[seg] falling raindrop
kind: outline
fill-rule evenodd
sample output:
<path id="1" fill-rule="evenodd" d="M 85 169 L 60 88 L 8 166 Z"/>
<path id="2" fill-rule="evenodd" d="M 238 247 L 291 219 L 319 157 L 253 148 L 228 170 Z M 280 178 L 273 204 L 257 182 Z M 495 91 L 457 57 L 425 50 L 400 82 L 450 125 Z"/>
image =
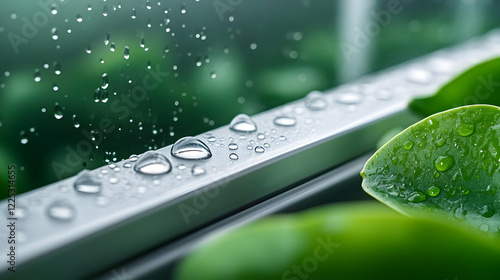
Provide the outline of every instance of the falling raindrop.
<path id="1" fill-rule="evenodd" d="M 56 61 L 54 64 L 54 72 L 56 75 L 60 75 L 61 73 L 61 68 L 60 63 Z"/>
<path id="2" fill-rule="evenodd" d="M 103 73 L 105 74 L 102 74 L 101 84 L 101 88 L 104 89 L 108 88 L 109 84 L 108 77 L 107 73 Z"/>
<path id="3" fill-rule="evenodd" d="M 204 168 L 198 165 L 195 165 L 193 166 L 191 171 L 193 176 L 197 176 L 205 174 L 206 172 Z"/>
<path id="4" fill-rule="evenodd" d="M 307 108 L 312 111 L 324 110 L 327 106 L 327 102 L 320 91 L 312 91 L 306 96 L 305 103 L 306 108 Z"/>
<path id="5" fill-rule="evenodd" d="M 49 217 L 55 220 L 62 221 L 69 221 L 75 218 L 76 214 L 74 207 L 70 204 L 66 202 L 60 201 L 59 201 L 52 203 L 47 209 L 47 213 Z"/>
<path id="6" fill-rule="evenodd" d="M 129 47 L 127 46 L 125 46 L 124 51 L 124 57 L 125 59 L 129 59 Z"/>
<path id="7" fill-rule="evenodd" d="M 201 159 L 206 159 L 211 158 L 212 154 L 209 148 L 205 143 L 198 139 L 194 137 L 184 137 L 175 142 L 171 149 L 171 153 L 174 157 L 182 159 L 196 160 Z"/>
<path id="8" fill-rule="evenodd" d="M 240 114 L 236 116 L 235 116 L 230 123 L 229 128 L 234 131 L 241 132 L 253 132 L 257 130 L 257 127 L 255 123 L 248 115 L 244 114 Z"/>
<path id="9" fill-rule="evenodd" d="M 57 119 L 61 119 L 63 117 L 63 113 L 62 109 L 58 103 L 55 104 L 54 113 L 54 117 Z"/>
<path id="10" fill-rule="evenodd" d="M 78 118 L 77 115 L 73 115 L 73 125 L 75 128 L 79 128 L 80 127 L 80 123 Z"/>
<path id="11" fill-rule="evenodd" d="M 36 82 L 40 82 L 41 80 L 40 71 L 39 69 L 35 69 L 34 81 Z"/>
<path id="12" fill-rule="evenodd" d="M 97 181 L 88 171 L 84 170 L 80 174 L 76 181 L 75 180 L 74 186 L 75 190 L 81 193 L 88 194 L 95 194 L 101 192 L 102 189 L 101 182 Z"/>
<path id="13" fill-rule="evenodd" d="M 239 158 L 239 156 L 235 153 L 231 153 L 229 156 L 230 159 L 233 160 L 238 160 Z"/>
<path id="14" fill-rule="evenodd" d="M 293 126 L 296 124 L 296 120 L 293 116 L 285 115 L 280 115 L 282 116 L 278 116 L 273 120 L 274 124 L 280 126 L 284 126 L 288 127 L 289 126 Z"/>
<path id="15" fill-rule="evenodd" d="M 52 39 L 54 40 L 58 40 L 59 36 L 58 38 L 57 29 L 58 28 L 54 27 L 51 29 Z"/>
<path id="16" fill-rule="evenodd" d="M 111 33 L 105 33 L 104 44 L 107 45 L 109 44 L 110 34 Z"/>
<path id="17" fill-rule="evenodd" d="M 134 166 L 134 170 L 139 173 L 147 175 L 159 175 L 168 173 L 171 169 L 171 165 L 168 159 L 164 156 L 157 152 L 149 151 L 144 154 L 141 157 Z"/>

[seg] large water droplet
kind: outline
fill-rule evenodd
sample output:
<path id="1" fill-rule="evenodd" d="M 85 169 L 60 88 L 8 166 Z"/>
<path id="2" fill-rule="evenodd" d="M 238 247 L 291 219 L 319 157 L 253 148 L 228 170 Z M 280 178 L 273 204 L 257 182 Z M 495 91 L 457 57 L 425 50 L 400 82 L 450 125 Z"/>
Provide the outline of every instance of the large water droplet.
<path id="1" fill-rule="evenodd" d="M 248 115 L 244 114 L 238 114 L 240 115 L 235 116 L 231 122 L 230 123 L 229 128 L 234 131 L 241 132 L 252 132 L 257 130 L 257 127 L 255 123 Z"/>
<path id="2" fill-rule="evenodd" d="M 413 142 L 411 141 L 407 141 L 403 144 L 403 148 L 407 150 L 411 149 L 413 146 Z"/>
<path id="3" fill-rule="evenodd" d="M 313 111 L 324 110 L 327 106 L 328 104 L 324 97 L 322 93 L 318 91 L 311 91 L 306 97 L 305 101 L 305 105 L 308 109 Z"/>
<path id="4" fill-rule="evenodd" d="M 295 117 L 287 115 L 280 115 L 282 116 L 278 116 L 273 120 L 274 124 L 280 126 L 293 126 L 296 124 L 296 120 Z"/>
<path id="5" fill-rule="evenodd" d="M 435 186 L 431 186 L 431 188 L 430 186 L 427 192 L 430 195 L 428 196 L 434 197 L 438 195 L 439 195 L 440 191 L 440 188 Z"/>
<path id="6" fill-rule="evenodd" d="M 212 156 L 211 152 L 209 148 L 205 143 L 198 139 L 194 137 L 184 137 L 175 142 L 171 150 L 171 154 L 176 158 L 192 160 L 207 159 Z"/>
<path id="7" fill-rule="evenodd" d="M 486 218 L 490 218 L 495 214 L 494 210 L 488 207 L 488 205 L 483 205 L 485 206 L 481 207 L 479 211 L 480 215 Z"/>
<path id="8" fill-rule="evenodd" d="M 411 202 L 416 203 L 424 201 L 427 199 L 426 195 L 418 191 L 413 193 L 408 197 L 408 201 Z"/>
<path id="9" fill-rule="evenodd" d="M 69 221 L 75 218 L 76 212 L 73 206 L 70 204 L 66 202 L 60 201 L 59 201 L 52 203 L 47 209 L 47 213 L 50 218 L 60 221 Z"/>
<path id="10" fill-rule="evenodd" d="M 447 170 L 453 167 L 455 163 L 455 161 L 453 157 L 451 156 L 440 156 L 435 160 L 434 165 L 436 169 L 437 170 L 442 172 Z"/>
<path id="11" fill-rule="evenodd" d="M 157 152 L 149 151 L 144 154 L 141 157 L 137 162 L 134 167 L 134 171 L 147 175 L 159 175 L 168 173 L 171 169 L 171 165 L 168 159 L 164 156 Z"/>
<path id="12" fill-rule="evenodd" d="M 91 174 L 84 170 L 75 182 L 74 185 L 75 190 L 81 193 L 90 194 L 95 194 L 101 192 L 102 188 L 101 182 L 96 180 Z"/>
<path id="13" fill-rule="evenodd" d="M 474 126 L 473 124 L 465 123 L 461 123 L 457 125 L 456 129 L 456 133 L 460 136 L 461 136 L 465 137 L 470 135 L 473 134 L 474 130 Z"/>

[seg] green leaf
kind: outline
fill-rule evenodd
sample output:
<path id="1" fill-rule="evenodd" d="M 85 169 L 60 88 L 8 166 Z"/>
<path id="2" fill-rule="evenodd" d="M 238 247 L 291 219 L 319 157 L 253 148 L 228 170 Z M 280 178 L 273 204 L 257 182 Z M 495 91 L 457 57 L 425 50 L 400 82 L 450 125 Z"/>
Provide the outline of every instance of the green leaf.
<path id="1" fill-rule="evenodd" d="M 207 242 L 183 261 L 177 271 L 175 280 L 246 280 L 287 279 L 291 280 L 306 279 L 324 280 L 337 279 L 449 279 L 498 279 L 496 265 L 500 256 L 500 246 L 498 240 L 458 225 L 444 222 L 431 216 L 410 218 L 400 214 L 376 202 L 353 202 L 322 207 L 297 214 L 269 217 Z"/>
<path id="2" fill-rule="evenodd" d="M 471 105 L 450 110 L 433 115 L 411 126 L 399 134 L 377 151 L 367 162 L 361 174 L 363 178 L 362 187 L 368 193 L 389 206 L 405 214 L 413 215 L 424 210 L 438 213 L 450 219 L 467 222 L 483 231 L 498 232 L 500 224 L 500 169 L 500 107 L 486 105 Z"/>
<path id="3" fill-rule="evenodd" d="M 410 104 L 410 108 L 414 111 L 424 116 L 428 116 L 432 114 L 460 106 L 476 104 L 488 104 L 500 106 L 500 57 L 492 60 L 479 64 L 468 70 L 455 78 L 450 82 L 444 86 L 434 95 L 430 97 L 414 99 Z"/>

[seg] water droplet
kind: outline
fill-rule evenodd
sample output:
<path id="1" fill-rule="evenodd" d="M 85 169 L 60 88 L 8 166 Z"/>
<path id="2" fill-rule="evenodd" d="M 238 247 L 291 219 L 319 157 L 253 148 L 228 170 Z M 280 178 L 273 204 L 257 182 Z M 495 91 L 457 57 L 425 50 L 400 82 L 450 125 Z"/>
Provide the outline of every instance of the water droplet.
<path id="1" fill-rule="evenodd" d="M 198 139 L 194 137 L 183 137 L 174 143 L 171 150 L 171 154 L 176 158 L 192 160 L 207 159 L 212 156 L 211 152 L 209 148 L 205 143 Z"/>
<path id="2" fill-rule="evenodd" d="M 55 104 L 54 113 L 54 117 L 57 119 L 61 119 L 63 117 L 63 113 L 62 109 L 58 103 Z"/>
<path id="3" fill-rule="evenodd" d="M 53 219 L 60 221 L 69 221 L 75 218 L 76 212 L 73 206 L 70 204 L 66 202 L 60 201 L 58 201 L 53 203 L 48 207 L 47 212 L 48 216 L 52 218 Z"/>
<path id="4" fill-rule="evenodd" d="M 231 153 L 229 156 L 230 159 L 233 160 L 238 160 L 239 158 L 239 156 L 235 153 Z"/>
<path id="5" fill-rule="evenodd" d="M 212 72 L 210 76 L 212 79 L 215 79 L 217 76 L 215 72 Z"/>
<path id="6" fill-rule="evenodd" d="M 181 13 L 184 14 L 186 13 L 186 6 L 185 8 L 186 4 L 184 2 L 181 7 Z"/>
<path id="7" fill-rule="evenodd" d="M 102 189 L 101 182 L 97 181 L 88 171 L 82 171 L 80 176 L 77 179 L 74 184 L 74 186 L 75 190 L 81 193 L 90 194 L 95 194 L 101 192 Z"/>
<path id="8" fill-rule="evenodd" d="M 80 127 L 80 123 L 77 116 L 75 115 L 73 115 L 73 125 L 75 128 L 79 128 Z"/>
<path id="9" fill-rule="evenodd" d="M 53 6 L 52 8 L 51 6 L 51 13 L 52 15 L 56 15 L 58 12 L 57 8 Z"/>
<path id="10" fill-rule="evenodd" d="M 255 150 L 256 153 L 264 153 L 265 151 L 264 147 L 260 146 L 256 146 L 254 150 Z"/>
<path id="11" fill-rule="evenodd" d="M 58 40 L 59 36 L 58 38 L 57 29 L 58 28 L 54 27 L 51 29 L 52 37 L 53 40 Z"/>
<path id="12" fill-rule="evenodd" d="M 23 145 L 28 143 L 28 138 L 24 137 L 22 138 L 21 138 L 20 142 L 22 143 L 20 144 L 24 144 Z"/>
<path id="13" fill-rule="evenodd" d="M 284 136 L 280 136 L 279 139 L 281 141 L 286 141 L 286 137 Z"/>
<path id="14" fill-rule="evenodd" d="M 318 91 L 312 91 L 306 96 L 305 103 L 306 108 L 312 111 L 324 110 L 327 106 L 328 104 L 324 97 L 322 93 Z"/>
<path id="15" fill-rule="evenodd" d="M 430 195 L 428 196 L 434 197 L 438 195 L 439 195 L 440 191 L 440 188 L 435 186 L 431 186 L 431 188 L 430 186 L 427 192 Z"/>
<path id="16" fill-rule="evenodd" d="M 108 14 L 108 9 L 106 5 L 103 7 L 103 16 L 105 16 L 105 18 Z"/>
<path id="17" fill-rule="evenodd" d="M 375 97 L 380 100 L 390 100 L 392 97 L 392 91 L 387 89 L 378 89 L 375 93 Z"/>
<path id="18" fill-rule="evenodd" d="M 193 166 L 191 171 L 193 176 L 197 176 L 205 174 L 206 172 L 204 168 L 198 165 L 195 165 Z"/>
<path id="19" fill-rule="evenodd" d="M 101 84 L 101 88 L 104 89 L 108 88 L 109 84 L 108 76 L 107 73 L 103 73 L 105 74 L 102 74 Z"/>
<path id="20" fill-rule="evenodd" d="M 485 206 L 481 207 L 479 211 L 480 215 L 486 218 L 490 218 L 495 214 L 494 210 L 489 208 L 488 205 L 483 205 Z"/>
<path id="21" fill-rule="evenodd" d="M 104 44 L 107 45 L 109 44 L 110 37 L 110 33 L 105 33 Z"/>
<path id="22" fill-rule="evenodd" d="M 420 69 L 413 68 L 415 69 L 410 69 L 407 75 L 407 80 L 414 83 L 425 84 L 427 84 L 431 82 L 433 78 L 432 73 L 426 70 Z"/>
<path id="23" fill-rule="evenodd" d="M 76 18 L 77 22 L 82 22 L 83 20 L 83 19 L 80 14 L 77 14 Z"/>
<path id="24" fill-rule="evenodd" d="M 403 148 L 407 150 L 411 149 L 413 146 L 413 142 L 411 141 L 407 141 L 403 144 Z"/>
<path id="25" fill-rule="evenodd" d="M 465 123 L 461 123 L 457 125 L 456 129 L 456 133 L 460 136 L 461 136 L 465 137 L 470 135 L 473 134 L 474 130 L 474 126 L 473 124 Z"/>
<path id="26" fill-rule="evenodd" d="M 278 116 L 273 120 L 274 124 L 280 126 L 284 126 L 288 127 L 289 126 L 293 126 L 296 124 L 296 120 L 293 116 L 285 115 L 280 115 L 282 116 Z"/>
<path id="27" fill-rule="evenodd" d="M 354 92 L 342 92 L 344 93 L 339 93 L 335 95 L 335 101 L 338 103 L 348 105 L 353 105 L 358 104 L 362 101 L 362 97 L 363 98 L 361 94 Z"/>
<path id="28" fill-rule="evenodd" d="M 104 196 L 99 196 L 97 197 L 96 197 L 94 202 L 95 204 L 96 205 L 102 207 L 107 206 L 109 203 L 109 198 L 108 198 Z"/>
<path id="29" fill-rule="evenodd" d="M 168 173 L 171 169 L 171 165 L 168 159 L 164 156 L 157 152 L 149 151 L 144 154 L 141 157 L 137 162 L 134 167 L 134 171 L 147 175 L 159 175 Z"/>
<path id="30" fill-rule="evenodd" d="M 427 199 L 426 195 L 418 191 L 413 193 L 408 197 L 408 201 L 411 202 L 416 203 L 424 201 Z"/>
<path id="31" fill-rule="evenodd" d="M 35 69 L 34 81 L 36 82 L 40 82 L 41 80 L 41 76 L 40 71 L 39 69 Z"/>
<path id="32" fill-rule="evenodd" d="M 133 7 L 131 17 L 132 19 L 136 19 L 136 9 L 134 8 Z"/>
<path id="33" fill-rule="evenodd" d="M 264 133 L 258 133 L 257 135 L 257 139 L 260 140 L 264 140 L 266 137 Z"/>
<path id="34" fill-rule="evenodd" d="M 488 232 L 490 228 L 489 225 L 485 224 L 481 224 L 479 228 L 482 232 Z"/>
<path id="35" fill-rule="evenodd" d="M 128 160 L 131 162 L 136 162 L 137 161 L 139 157 L 138 156 L 133 154 L 133 155 L 130 156 Z"/>
<path id="36" fill-rule="evenodd" d="M 129 48 L 130 47 L 126 46 L 124 48 L 124 57 L 125 59 L 129 59 L 130 55 L 129 54 Z"/>
<path id="37" fill-rule="evenodd" d="M 244 114 L 240 114 L 236 116 L 235 116 L 230 123 L 229 128 L 234 131 L 241 132 L 253 132 L 257 130 L 257 127 L 255 123 L 248 115 Z"/>
<path id="38" fill-rule="evenodd" d="M 89 55 L 91 53 L 91 49 L 89 45 L 86 49 L 86 51 Z"/>
<path id="39" fill-rule="evenodd" d="M 235 143 L 230 143 L 228 146 L 229 149 L 232 150 L 237 150 L 238 149 L 238 145 Z"/>
<path id="40" fill-rule="evenodd" d="M 455 161 L 453 157 L 451 156 L 440 156 L 435 160 L 434 165 L 436 169 L 437 170 L 443 172 L 453 167 L 455 163 Z"/>

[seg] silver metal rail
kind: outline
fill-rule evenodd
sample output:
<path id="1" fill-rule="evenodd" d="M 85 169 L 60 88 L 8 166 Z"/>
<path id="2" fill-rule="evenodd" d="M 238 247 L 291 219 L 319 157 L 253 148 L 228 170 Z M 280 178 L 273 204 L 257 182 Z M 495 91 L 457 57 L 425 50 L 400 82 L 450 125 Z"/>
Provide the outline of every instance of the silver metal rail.
<path id="1" fill-rule="evenodd" d="M 373 149 L 378 139 L 387 131 L 395 127 L 404 128 L 418 119 L 407 110 L 408 101 L 415 96 L 434 92 L 456 74 L 481 61 L 500 55 L 500 32 L 494 32 L 456 47 L 440 51 L 342 86 L 324 93 L 312 94 L 305 98 L 248 118 L 239 118 L 229 126 L 224 126 L 195 137 L 202 142 L 188 140 L 110 165 L 99 168 L 18 196 L 16 202 L 17 232 L 16 273 L 8 273 L 6 261 L 0 261 L 0 278 L 5 279 L 64 279 L 85 278 L 151 249 L 171 241 L 285 191 L 300 183 Z M 0 230 L 1 258 L 6 259 L 8 229 L 4 225 Z M 7 201 L 1 201 L 0 212 L 7 217 Z"/>

